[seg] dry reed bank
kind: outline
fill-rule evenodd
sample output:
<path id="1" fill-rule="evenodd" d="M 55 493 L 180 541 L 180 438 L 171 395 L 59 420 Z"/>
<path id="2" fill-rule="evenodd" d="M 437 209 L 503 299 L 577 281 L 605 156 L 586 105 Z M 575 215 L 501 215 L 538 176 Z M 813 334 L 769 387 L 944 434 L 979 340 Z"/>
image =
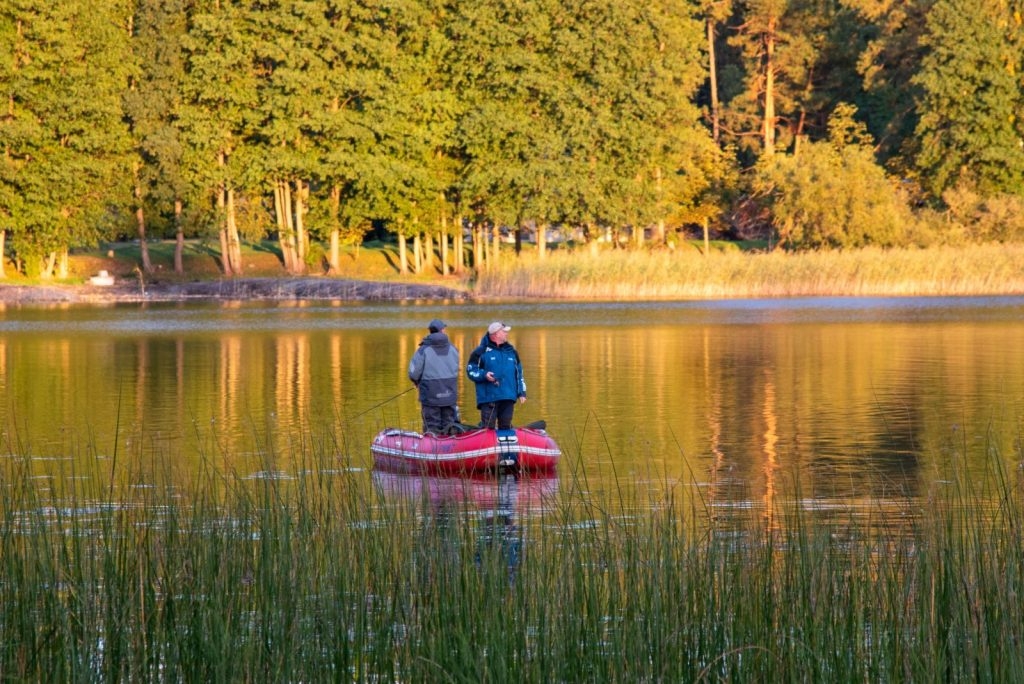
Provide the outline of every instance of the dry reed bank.
<path id="1" fill-rule="evenodd" d="M 871 248 L 798 253 L 741 251 L 734 243 L 713 243 L 706 255 L 702 246 L 690 242 L 672 250 L 593 250 L 587 247 L 553 249 L 541 260 L 532 246 L 517 255 L 505 244 L 499 259 L 477 270 L 465 269 L 461 275 L 442 275 L 437 262 L 417 274 L 399 274 L 395 246 L 379 243 L 346 254 L 337 275 L 288 276 L 268 243 L 247 253 L 247 278 L 221 278 L 210 255 L 194 255 L 185 275 L 170 273 L 170 251 L 165 244 L 150 248 L 158 272 L 142 276 L 136 268 L 139 250 L 130 246 L 103 254 L 72 256 L 73 277 L 66 281 L 37 282 L 14 276 L 0 282 L 0 302 L 80 302 L 217 299 L 334 299 L 347 300 L 460 299 L 466 297 L 503 297 L 630 300 L 763 298 L 806 296 L 956 296 L 1011 295 L 1024 293 L 1024 244 L 992 244 L 957 248 L 899 249 Z M 88 277 L 102 269 L 115 276 L 114 288 L 90 287 Z"/>
<path id="2" fill-rule="evenodd" d="M 1024 245 L 986 245 L 963 248 L 893 249 L 868 248 L 859 250 L 794 253 L 781 252 L 747 253 L 736 250 L 712 250 L 707 254 L 689 245 L 675 250 L 647 251 L 612 250 L 599 252 L 558 250 L 539 260 L 533 252 L 504 258 L 494 267 L 480 273 L 473 284 L 473 293 L 483 296 L 542 297 L 593 299 L 703 299 L 805 296 L 953 296 L 1019 294 L 1024 292 Z"/>

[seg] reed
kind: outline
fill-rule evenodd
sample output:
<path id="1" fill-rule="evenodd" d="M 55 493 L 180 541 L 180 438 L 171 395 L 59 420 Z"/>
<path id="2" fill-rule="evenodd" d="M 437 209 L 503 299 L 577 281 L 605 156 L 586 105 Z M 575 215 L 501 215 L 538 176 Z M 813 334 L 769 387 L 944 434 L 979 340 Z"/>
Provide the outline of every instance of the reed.
<path id="1" fill-rule="evenodd" d="M 607 496 L 590 491 L 583 471 L 566 464 L 556 496 L 504 519 L 494 507 L 435 500 L 426 486 L 405 497 L 370 485 L 367 471 L 338 466 L 330 440 L 308 440 L 289 474 L 268 470 L 258 479 L 235 478 L 209 466 L 183 487 L 111 486 L 100 496 L 30 475 L 26 459 L 8 464 L 0 520 L 0 669 L 6 679 L 62 681 L 795 681 L 1020 681 L 1024 675 L 1024 551 L 1020 491 L 1015 475 L 997 465 L 984 481 L 950 469 L 926 499 L 868 516 L 819 515 L 796 490 L 769 512 L 752 505 L 744 522 L 723 524 L 711 503 L 679 504 L 673 496 L 653 502 L 624 484 Z"/>
<path id="2" fill-rule="evenodd" d="M 736 250 L 713 250 L 704 255 L 702 248 L 687 244 L 675 250 L 553 251 L 542 261 L 532 252 L 502 259 L 496 266 L 480 272 L 474 285 L 475 294 L 486 296 L 547 297 L 578 299 L 696 299 L 801 296 L 895 296 L 1019 294 L 1024 291 L 1024 245 L 982 245 L 959 248 L 890 249 L 869 248 L 854 250 L 790 253 L 779 251 L 752 253 Z"/>

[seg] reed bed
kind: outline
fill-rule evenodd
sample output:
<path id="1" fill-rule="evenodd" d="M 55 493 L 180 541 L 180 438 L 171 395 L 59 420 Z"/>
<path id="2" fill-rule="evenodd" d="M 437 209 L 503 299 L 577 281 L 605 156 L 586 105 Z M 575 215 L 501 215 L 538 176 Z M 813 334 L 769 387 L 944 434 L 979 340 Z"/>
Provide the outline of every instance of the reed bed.
<path id="1" fill-rule="evenodd" d="M 14 462 L 8 469 L 0 518 L 0 671 L 6 680 L 89 681 L 531 681 L 1021 681 L 1024 677 L 1024 545 L 1021 538 L 1021 499 L 1017 482 L 995 465 L 994 486 L 955 476 L 938 483 L 927 501 L 907 501 L 904 527 L 865 524 L 856 517 L 819 519 L 797 491 L 771 512 L 751 507 L 747 522 L 722 527 L 711 504 L 680 505 L 672 498 L 635 507 L 626 485 L 607 497 L 589 493 L 582 475 L 566 464 L 556 496 L 510 512 L 491 504 L 437 502 L 425 487 L 406 497 L 372 486 L 366 470 L 340 468 L 327 450 L 303 454 L 291 477 L 233 478 L 211 469 L 193 478 L 193 488 L 109 487 L 105 496 L 58 489 Z"/>
<path id="2" fill-rule="evenodd" d="M 704 299 L 803 296 L 898 296 L 1018 294 L 1024 292 L 1024 245 L 983 245 L 960 248 L 890 249 L 867 248 L 855 250 L 790 253 L 783 252 L 747 253 L 736 250 L 713 250 L 706 254 L 690 243 L 673 250 L 553 251 L 542 261 L 532 252 L 502 259 L 497 266 L 480 273 L 474 286 L 475 293 L 484 296 L 551 297 L 578 299 Z"/>

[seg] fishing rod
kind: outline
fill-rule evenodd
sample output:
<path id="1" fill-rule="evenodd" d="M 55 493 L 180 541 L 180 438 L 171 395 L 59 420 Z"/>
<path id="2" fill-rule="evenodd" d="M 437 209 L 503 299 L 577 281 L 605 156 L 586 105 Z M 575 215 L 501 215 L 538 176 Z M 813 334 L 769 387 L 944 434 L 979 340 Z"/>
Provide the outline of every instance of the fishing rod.
<path id="1" fill-rule="evenodd" d="M 380 402 L 360 413 L 348 418 L 347 422 L 354 420 L 400 397 L 417 388 L 414 384 L 413 386 L 385 400 Z"/>

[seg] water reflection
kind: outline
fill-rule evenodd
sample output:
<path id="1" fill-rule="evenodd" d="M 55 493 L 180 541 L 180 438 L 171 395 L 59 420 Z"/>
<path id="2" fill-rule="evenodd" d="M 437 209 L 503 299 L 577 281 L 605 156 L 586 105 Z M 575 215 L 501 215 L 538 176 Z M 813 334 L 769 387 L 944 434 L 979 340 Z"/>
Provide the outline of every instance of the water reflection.
<path id="1" fill-rule="evenodd" d="M 40 471 L 48 459 L 71 460 L 77 473 L 97 471 L 133 483 L 148 469 L 189 480 L 208 466 L 240 472 L 295 470 L 307 460 L 332 461 L 327 467 L 369 467 L 371 438 L 384 427 L 416 428 L 421 417 L 405 371 L 430 318 L 444 318 L 454 344 L 468 353 L 489 321 L 499 316 L 513 322 L 512 339 L 523 360 L 531 400 L 515 412 L 518 423 L 544 419 L 566 456 L 585 470 L 588 489 L 609 492 L 643 482 L 653 502 L 681 481 L 719 510 L 757 507 L 769 523 L 779 497 L 796 496 L 827 503 L 922 498 L 953 463 L 968 473 L 983 473 L 993 457 L 1014 468 L 1021 457 L 1018 439 L 1024 418 L 1024 298 L 791 301 L 760 302 L 673 302 L 636 304 L 519 302 L 334 305 L 258 305 L 22 309 L 0 311 L 0 440 L 7 455 L 29 456 Z M 472 414 L 472 390 L 462 378 L 462 415 Z M 84 467 L 92 459 L 118 464 L 121 469 Z"/>
<path id="2" fill-rule="evenodd" d="M 467 520 L 472 527 L 472 551 L 475 564 L 482 570 L 498 566 L 503 567 L 509 581 L 515 580 L 523 555 L 524 529 L 519 521 L 521 516 L 539 512 L 553 504 L 559 482 L 556 474 L 523 474 L 427 476 L 374 469 L 372 475 L 373 484 L 387 498 L 414 505 L 421 518 L 421 532 L 428 545 L 440 541 L 444 547 L 439 555 L 427 554 L 424 562 L 435 563 L 438 556 L 454 562 L 464 545 L 459 526 Z"/>

